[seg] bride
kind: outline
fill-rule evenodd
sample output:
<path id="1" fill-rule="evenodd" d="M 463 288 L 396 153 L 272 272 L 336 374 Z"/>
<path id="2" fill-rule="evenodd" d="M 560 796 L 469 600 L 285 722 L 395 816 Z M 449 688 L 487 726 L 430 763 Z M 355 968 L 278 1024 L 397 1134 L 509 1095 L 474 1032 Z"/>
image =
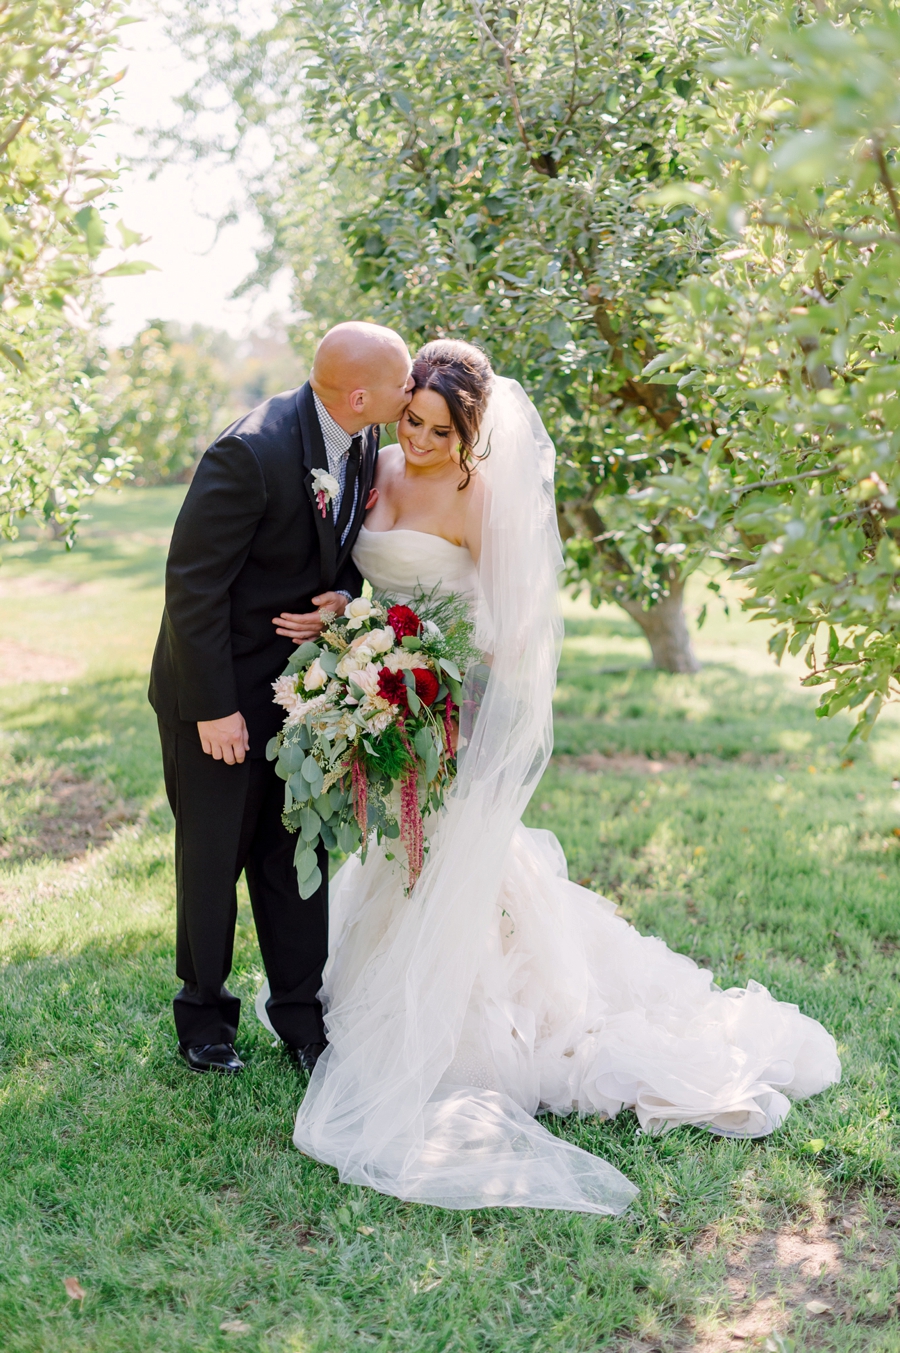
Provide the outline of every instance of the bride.
<path id="1" fill-rule="evenodd" d="M 638 1190 L 611 1165 L 549 1133 L 534 1117 L 540 1110 L 609 1116 L 630 1107 L 649 1133 L 689 1123 L 723 1135 L 757 1137 L 772 1132 L 786 1118 L 790 1098 L 808 1097 L 840 1079 L 834 1040 L 824 1028 L 752 981 L 747 989 L 718 990 L 707 972 L 616 916 L 613 904 L 568 881 L 562 848 L 550 832 L 525 828 L 520 818 L 548 762 L 552 739 L 551 707 L 561 636 L 558 590 L 561 555 L 553 497 L 554 449 L 532 404 L 516 382 L 495 377 L 483 353 L 462 342 L 438 341 L 423 347 L 414 365 L 415 392 L 398 428 L 399 444 L 382 450 L 369 513 L 354 550 L 355 562 L 376 591 L 402 601 L 431 588 L 468 596 L 490 676 L 479 702 L 463 699 L 456 786 L 439 821 L 432 820 L 425 869 L 408 897 L 397 864 L 373 844 L 364 863 L 353 855 L 332 880 L 331 949 L 322 992 L 329 1046 L 315 1068 L 296 1120 L 294 1142 L 301 1151 L 338 1168 L 341 1178 L 408 1200 L 450 1207 L 523 1206 L 618 1214 Z"/>

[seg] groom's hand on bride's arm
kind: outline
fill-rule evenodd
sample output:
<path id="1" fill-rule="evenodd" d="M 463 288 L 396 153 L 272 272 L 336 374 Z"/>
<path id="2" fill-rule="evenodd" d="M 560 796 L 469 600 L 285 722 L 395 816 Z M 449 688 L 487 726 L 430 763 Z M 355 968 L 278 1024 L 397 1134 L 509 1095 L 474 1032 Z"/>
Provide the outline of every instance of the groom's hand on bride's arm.
<path id="1" fill-rule="evenodd" d="M 311 599 L 319 609 L 313 612 L 300 614 L 284 613 L 273 619 L 277 634 L 292 639 L 297 645 L 309 640 L 318 638 L 324 626 L 323 612 L 342 615 L 348 603 L 348 595 L 342 592 L 329 591 Z"/>
<path id="2" fill-rule="evenodd" d="M 249 737 L 245 721 L 240 711 L 224 718 L 210 721 L 198 721 L 197 726 L 203 751 L 217 760 L 223 760 L 230 765 L 243 763 L 249 750 Z"/>

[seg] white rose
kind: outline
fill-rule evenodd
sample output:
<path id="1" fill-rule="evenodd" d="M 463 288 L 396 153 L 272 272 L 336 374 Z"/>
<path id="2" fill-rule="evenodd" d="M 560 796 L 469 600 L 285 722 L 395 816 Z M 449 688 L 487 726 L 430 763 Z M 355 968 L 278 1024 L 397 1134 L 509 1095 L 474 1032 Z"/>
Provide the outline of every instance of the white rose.
<path id="1" fill-rule="evenodd" d="M 394 647 L 395 637 L 393 629 L 389 627 L 374 629 L 368 633 L 366 646 L 373 655 L 388 653 Z"/>
<path id="2" fill-rule="evenodd" d="M 425 637 L 437 640 L 443 638 L 442 630 L 432 621 L 427 619 L 422 622 L 422 633 Z"/>
<path id="3" fill-rule="evenodd" d="M 345 610 L 344 614 L 348 622 L 348 628 L 356 630 L 372 616 L 375 609 L 371 601 L 363 596 L 350 601 Z"/>
<path id="4" fill-rule="evenodd" d="M 306 671 L 303 684 L 305 689 L 310 692 L 319 690 L 327 684 L 329 676 L 323 667 L 319 658 L 317 657 Z"/>
<path id="5" fill-rule="evenodd" d="M 367 665 L 369 655 L 347 650 L 337 664 L 336 671 L 337 676 L 345 679 L 352 673 L 359 671 Z"/>

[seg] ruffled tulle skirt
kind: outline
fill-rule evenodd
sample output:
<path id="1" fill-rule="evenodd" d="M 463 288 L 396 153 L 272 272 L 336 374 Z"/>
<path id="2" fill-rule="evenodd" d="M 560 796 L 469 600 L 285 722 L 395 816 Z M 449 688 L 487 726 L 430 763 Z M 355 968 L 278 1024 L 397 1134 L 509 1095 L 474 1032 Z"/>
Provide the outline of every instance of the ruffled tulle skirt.
<path id="1" fill-rule="evenodd" d="M 444 1072 L 436 1102 L 459 1101 L 461 1092 L 476 1091 L 484 1104 L 497 1094 L 509 1097 L 527 1116 L 540 1112 L 613 1115 L 632 1107 L 644 1129 L 658 1134 L 679 1124 L 693 1124 L 721 1134 L 758 1138 L 781 1125 L 791 1100 L 809 1096 L 838 1081 L 841 1072 L 834 1039 L 821 1025 L 752 981 L 746 989 L 719 990 L 710 974 L 654 937 L 643 936 L 616 913 L 615 905 L 568 880 L 563 852 L 552 833 L 518 826 L 513 834 L 492 919 L 484 934 L 470 936 L 482 953 L 455 1054 Z M 344 864 L 331 885 L 331 952 L 322 989 L 327 1015 L 357 983 L 368 966 L 387 946 L 404 909 L 418 906 L 415 896 L 405 897 L 398 865 L 374 847 L 364 865 L 356 855 Z"/>

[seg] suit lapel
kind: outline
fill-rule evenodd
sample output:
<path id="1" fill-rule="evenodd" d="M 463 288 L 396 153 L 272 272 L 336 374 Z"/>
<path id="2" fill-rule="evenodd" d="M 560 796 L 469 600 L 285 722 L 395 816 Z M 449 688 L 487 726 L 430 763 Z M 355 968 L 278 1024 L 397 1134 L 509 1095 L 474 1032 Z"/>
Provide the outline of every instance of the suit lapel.
<path id="1" fill-rule="evenodd" d="M 365 506 L 373 483 L 379 443 L 380 429 L 379 425 L 372 425 L 367 432 L 363 448 L 358 479 L 358 492 L 355 512 L 352 518 L 343 544 L 339 550 L 336 563 L 336 571 L 342 567 L 354 545 L 365 514 Z"/>
<path id="2" fill-rule="evenodd" d="M 332 508 L 327 505 L 324 517 L 318 504 L 312 481 L 312 473 L 314 469 L 328 470 L 327 455 L 316 411 L 312 389 L 307 381 L 297 392 L 297 410 L 299 422 L 303 457 L 303 479 L 305 490 L 310 500 L 319 541 L 321 564 L 322 591 L 332 590 L 337 570 L 336 542 Z"/>

